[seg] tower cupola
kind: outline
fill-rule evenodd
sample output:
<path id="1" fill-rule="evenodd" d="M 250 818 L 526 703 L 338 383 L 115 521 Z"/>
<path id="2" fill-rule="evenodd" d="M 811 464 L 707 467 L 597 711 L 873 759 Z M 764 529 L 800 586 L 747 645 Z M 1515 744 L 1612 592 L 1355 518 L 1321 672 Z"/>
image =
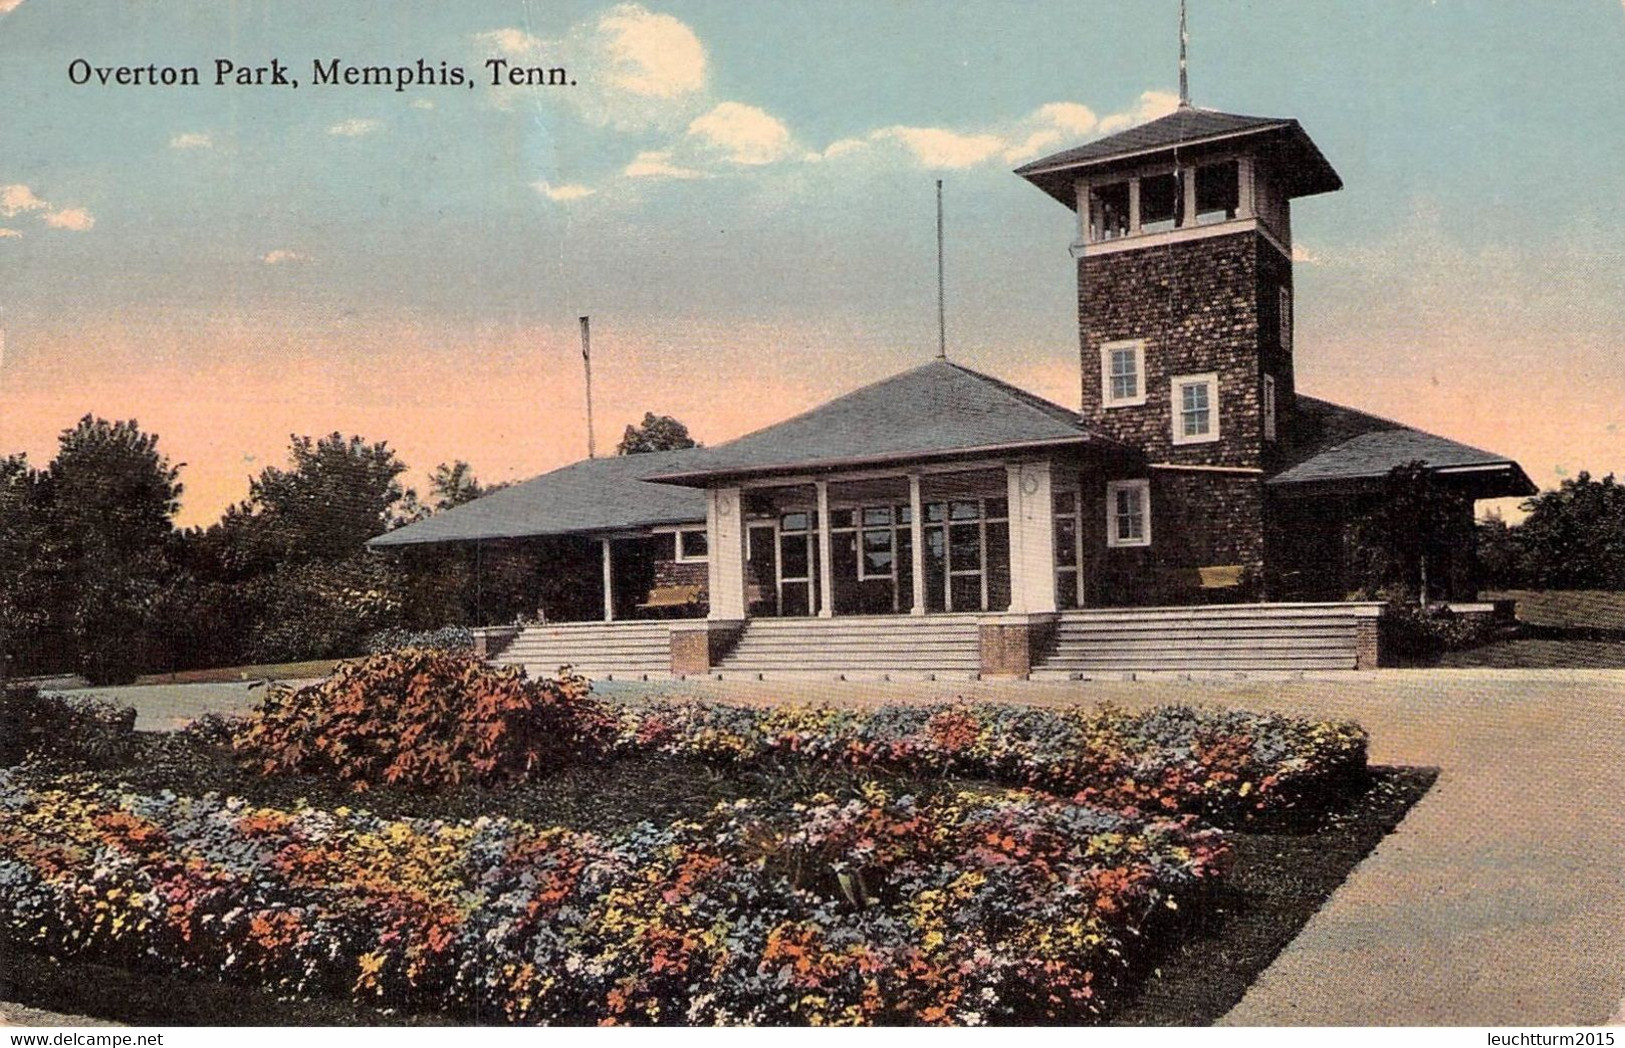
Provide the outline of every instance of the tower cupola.
<path id="1" fill-rule="evenodd" d="M 1230 114 L 1186 105 L 1159 119 L 1038 160 L 1017 169 L 1018 174 L 1079 214 L 1075 253 L 1097 253 L 1256 228 L 1290 256 L 1290 200 L 1340 189 L 1342 181 L 1296 120 Z"/>

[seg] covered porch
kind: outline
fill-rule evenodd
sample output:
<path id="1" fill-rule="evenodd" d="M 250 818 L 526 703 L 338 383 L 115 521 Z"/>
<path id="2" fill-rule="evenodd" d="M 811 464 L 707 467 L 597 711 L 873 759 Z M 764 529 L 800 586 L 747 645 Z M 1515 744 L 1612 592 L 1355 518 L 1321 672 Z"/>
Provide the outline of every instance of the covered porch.
<path id="1" fill-rule="evenodd" d="M 820 476 L 777 476 L 721 485 L 707 490 L 708 618 L 727 622 L 763 617 L 814 617 L 988 613 L 1047 613 L 1078 605 L 1080 548 L 1078 471 L 1066 460 L 1043 457 L 1009 461 L 994 459 L 833 472 Z"/>

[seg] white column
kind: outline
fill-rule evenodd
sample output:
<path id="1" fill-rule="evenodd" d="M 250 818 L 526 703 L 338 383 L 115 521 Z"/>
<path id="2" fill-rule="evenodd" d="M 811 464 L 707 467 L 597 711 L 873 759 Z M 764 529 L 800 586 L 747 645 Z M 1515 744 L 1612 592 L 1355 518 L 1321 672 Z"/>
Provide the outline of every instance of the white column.
<path id="1" fill-rule="evenodd" d="M 1192 166 L 1182 167 L 1182 183 L 1184 207 L 1183 212 L 1183 221 L 1179 228 L 1193 227 L 1197 225 L 1197 213 L 1196 168 Z"/>
<path id="2" fill-rule="evenodd" d="M 1237 159 L 1238 171 L 1238 218 L 1254 218 L 1256 213 L 1253 160 L 1249 157 L 1241 157 Z"/>
<path id="3" fill-rule="evenodd" d="M 1078 217 L 1079 231 L 1076 243 L 1085 244 L 1091 241 L 1091 227 L 1090 184 L 1087 180 L 1079 179 L 1074 184 L 1077 205 L 1076 210 Z"/>
<path id="4" fill-rule="evenodd" d="M 912 596 L 911 614 L 922 615 L 926 614 L 925 586 L 925 564 L 923 502 L 921 488 L 921 476 L 913 472 L 909 477 L 911 552 L 912 568 L 911 572 Z"/>
<path id="5" fill-rule="evenodd" d="M 815 482 L 817 498 L 819 571 L 819 588 L 818 617 L 830 618 L 833 614 L 833 589 L 832 544 L 827 481 L 820 480 Z"/>
<path id="6" fill-rule="evenodd" d="M 611 538 L 601 538 L 602 562 L 603 597 L 603 622 L 614 622 L 613 577 L 613 571 L 611 547 Z"/>
<path id="7" fill-rule="evenodd" d="M 1051 465 L 1047 461 L 1007 464 L 1010 540 L 1011 612 L 1028 613 L 1051 613 L 1056 611 L 1053 500 Z"/>
<path id="8" fill-rule="evenodd" d="M 746 600 L 745 539 L 742 491 L 735 488 L 709 489 L 707 508 L 709 618 L 726 621 L 740 621 L 745 618 L 748 605 Z"/>
<path id="9" fill-rule="evenodd" d="M 1139 177 L 1134 177 L 1129 180 L 1129 235 L 1134 236 L 1140 235 L 1142 222 L 1141 215 L 1141 181 Z"/>

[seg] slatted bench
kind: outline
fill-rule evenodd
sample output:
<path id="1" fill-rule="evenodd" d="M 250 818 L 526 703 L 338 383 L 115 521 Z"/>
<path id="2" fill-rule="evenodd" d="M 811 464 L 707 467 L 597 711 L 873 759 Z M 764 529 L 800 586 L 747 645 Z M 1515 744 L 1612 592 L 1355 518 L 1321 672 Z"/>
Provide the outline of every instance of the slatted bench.
<path id="1" fill-rule="evenodd" d="M 644 602 L 637 605 L 638 610 L 661 614 L 692 609 L 698 605 L 705 588 L 702 584 L 657 586 L 650 591 Z"/>

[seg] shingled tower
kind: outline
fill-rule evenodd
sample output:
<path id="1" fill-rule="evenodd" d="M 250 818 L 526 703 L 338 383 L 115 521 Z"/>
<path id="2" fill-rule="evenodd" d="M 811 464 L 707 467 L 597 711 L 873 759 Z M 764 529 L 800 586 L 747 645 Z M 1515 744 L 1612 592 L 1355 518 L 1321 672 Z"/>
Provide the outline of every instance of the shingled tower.
<path id="1" fill-rule="evenodd" d="M 1295 120 L 1237 115 L 1183 105 L 1165 117 L 1023 166 L 1017 173 L 1077 213 L 1076 257 L 1082 358 L 1082 412 L 1087 426 L 1144 452 L 1152 502 L 1168 506 L 1181 526 L 1179 560 L 1189 566 L 1220 564 L 1258 567 L 1262 560 L 1262 479 L 1277 463 L 1274 450 L 1293 415 L 1291 200 L 1341 188 L 1341 180 Z"/>

